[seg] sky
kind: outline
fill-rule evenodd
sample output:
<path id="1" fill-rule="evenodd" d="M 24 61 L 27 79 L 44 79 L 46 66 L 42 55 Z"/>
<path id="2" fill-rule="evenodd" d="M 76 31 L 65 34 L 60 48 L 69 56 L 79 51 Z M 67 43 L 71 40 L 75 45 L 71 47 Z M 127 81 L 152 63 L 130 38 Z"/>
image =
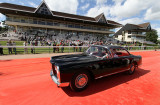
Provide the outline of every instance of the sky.
<path id="1" fill-rule="evenodd" d="M 45 1 L 51 10 L 56 11 L 63 12 L 80 15 L 92 17 L 96 17 L 98 15 L 102 13 L 104 13 L 106 17 L 106 19 L 115 21 L 124 25 L 128 23 L 135 24 L 139 24 L 147 22 L 150 22 L 152 28 L 157 30 L 159 36 L 160 38 L 160 4 L 159 0 L 45 0 Z M 0 3 L 6 2 L 8 3 L 12 3 L 20 5 L 28 6 L 33 7 L 38 7 L 42 0 L 0 0 Z M 0 21 L 5 20 L 5 16 L 4 15 L 0 13 Z"/>

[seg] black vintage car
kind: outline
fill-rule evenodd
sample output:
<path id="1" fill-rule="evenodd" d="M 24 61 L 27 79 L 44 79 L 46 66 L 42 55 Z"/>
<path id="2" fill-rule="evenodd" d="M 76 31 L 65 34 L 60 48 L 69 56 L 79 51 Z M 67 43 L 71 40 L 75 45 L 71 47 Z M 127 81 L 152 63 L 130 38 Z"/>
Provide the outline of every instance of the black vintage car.
<path id="1" fill-rule="evenodd" d="M 124 47 L 116 46 L 110 46 L 92 45 L 94 46 L 90 46 L 84 53 L 75 55 L 69 55 L 57 56 L 51 57 L 51 59 L 50 61 L 52 65 L 52 68 L 50 74 L 53 81 L 60 87 L 70 86 L 72 90 L 76 91 L 80 91 L 84 89 L 88 86 L 91 81 L 91 80 L 100 78 L 114 74 L 126 71 L 129 75 L 133 74 L 137 67 L 142 64 L 142 57 L 140 56 L 136 56 L 129 53 Z"/>

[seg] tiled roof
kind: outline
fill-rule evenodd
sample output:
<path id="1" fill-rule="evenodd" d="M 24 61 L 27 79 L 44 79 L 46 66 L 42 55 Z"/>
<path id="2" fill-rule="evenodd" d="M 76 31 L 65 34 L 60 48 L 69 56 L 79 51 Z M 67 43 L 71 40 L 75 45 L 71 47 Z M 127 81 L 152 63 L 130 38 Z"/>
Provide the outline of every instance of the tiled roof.
<path id="1" fill-rule="evenodd" d="M 95 21 L 95 19 L 91 17 L 83 16 L 77 15 L 66 13 L 54 11 L 52 11 L 53 15 L 61 16 L 66 17 L 75 18 L 84 20 Z"/>
<path id="2" fill-rule="evenodd" d="M 52 11 L 53 15 L 61 17 L 65 17 L 70 18 L 78 19 L 86 21 L 90 21 L 97 22 L 97 19 L 99 19 L 103 13 L 99 15 L 94 18 L 95 17 L 90 17 L 78 15 L 66 13 L 54 11 Z M 0 3 L 0 8 L 6 8 L 12 10 L 22 11 L 26 12 L 35 13 L 33 12 L 37 9 L 36 8 L 30 7 L 19 5 L 7 3 Z M 118 23 L 110 20 L 108 20 L 106 21 L 110 24 L 112 24 L 120 26 L 122 25 Z"/>
<path id="3" fill-rule="evenodd" d="M 111 20 L 107 20 L 107 21 L 109 24 L 113 24 L 122 26 L 122 24 L 116 22 Z"/>
<path id="4" fill-rule="evenodd" d="M 0 3 L 0 7 L 8 8 L 13 9 L 22 10 L 27 11 L 34 12 L 36 8 L 35 8 L 24 6 L 14 4 L 6 3 Z"/>
<path id="5" fill-rule="evenodd" d="M 139 24 L 137 25 L 143 28 L 147 28 L 148 27 L 150 23 L 148 21 L 147 23 Z"/>

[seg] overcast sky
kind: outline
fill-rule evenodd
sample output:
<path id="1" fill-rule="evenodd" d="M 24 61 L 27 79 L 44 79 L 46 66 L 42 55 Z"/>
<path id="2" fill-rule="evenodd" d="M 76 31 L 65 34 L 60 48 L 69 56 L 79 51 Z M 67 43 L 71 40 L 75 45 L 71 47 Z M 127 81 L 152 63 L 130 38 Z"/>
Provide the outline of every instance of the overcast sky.
<path id="1" fill-rule="evenodd" d="M 126 23 L 139 24 L 146 22 L 150 22 L 151 23 L 151 27 L 157 30 L 158 32 L 159 38 L 160 36 L 160 1 L 158 0 L 45 0 L 51 10 L 57 11 L 70 13 L 74 14 L 83 15 L 87 16 L 94 17 L 100 14 L 100 13 L 104 13 L 107 19 L 112 20 L 113 20 L 122 24 L 125 25 Z M 36 7 L 40 4 L 42 0 L 0 0 L 1 3 L 6 2 L 11 3 L 28 6 L 32 7 Z M 5 19 L 4 14 L 3 16 L 0 12 L 0 21 Z"/>

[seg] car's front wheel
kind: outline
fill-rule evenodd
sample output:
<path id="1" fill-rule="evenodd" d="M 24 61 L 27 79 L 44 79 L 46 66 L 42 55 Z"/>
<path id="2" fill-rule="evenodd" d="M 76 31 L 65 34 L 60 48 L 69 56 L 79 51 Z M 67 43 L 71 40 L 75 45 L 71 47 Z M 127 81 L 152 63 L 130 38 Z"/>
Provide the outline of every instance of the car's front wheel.
<path id="1" fill-rule="evenodd" d="M 88 72 L 78 72 L 77 74 L 76 72 L 72 78 L 71 83 L 70 81 L 70 86 L 73 91 L 81 91 L 85 89 L 85 87 L 86 89 L 90 82 L 90 76 Z"/>

